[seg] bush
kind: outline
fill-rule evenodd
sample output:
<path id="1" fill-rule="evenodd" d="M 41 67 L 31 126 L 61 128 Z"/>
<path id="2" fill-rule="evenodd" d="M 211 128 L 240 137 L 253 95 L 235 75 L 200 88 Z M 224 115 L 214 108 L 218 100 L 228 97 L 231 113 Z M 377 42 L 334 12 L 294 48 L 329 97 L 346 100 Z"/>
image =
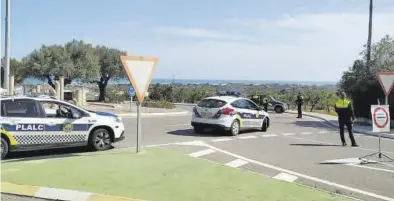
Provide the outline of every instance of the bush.
<path id="1" fill-rule="evenodd" d="M 143 107 L 158 108 L 162 108 L 171 109 L 175 108 L 175 105 L 173 103 L 163 100 L 156 101 L 150 100 L 146 100 L 148 101 L 144 101 L 142 105 Z"/>
<path id="2" fill-rule="evenodd" d="M 125 101 L 129 101 L 130 99 L 130 97 L 124 89 L 119 87 L 112 87 L 107 89 L 106 98 L 106 102 L 111 103 L 117 103 L 115 104 L 121 103 Z"/>

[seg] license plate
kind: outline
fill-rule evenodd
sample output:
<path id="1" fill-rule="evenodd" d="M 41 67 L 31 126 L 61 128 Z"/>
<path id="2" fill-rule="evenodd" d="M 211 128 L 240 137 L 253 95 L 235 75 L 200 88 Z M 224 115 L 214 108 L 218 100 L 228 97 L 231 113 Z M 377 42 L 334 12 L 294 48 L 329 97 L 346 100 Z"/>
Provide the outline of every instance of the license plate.
<path id="1" fill-rule="evenodd" d="M 202 117 L 205 118 L 209 118 L 209 117 L 208 113 L 202 113 Z"/>

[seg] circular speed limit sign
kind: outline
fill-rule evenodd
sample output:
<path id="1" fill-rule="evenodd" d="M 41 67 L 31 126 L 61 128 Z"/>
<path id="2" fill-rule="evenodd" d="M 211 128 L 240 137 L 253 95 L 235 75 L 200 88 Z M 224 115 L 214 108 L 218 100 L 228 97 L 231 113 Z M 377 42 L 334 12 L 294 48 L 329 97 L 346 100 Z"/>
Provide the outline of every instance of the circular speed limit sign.
<path id="1" fill-rule="evenodd" d="M 374 110 L 373 114 L 373 118 L 375 126 L 379 128 L 383 128 L 388 124 L 389 120 L 389 115 L 385 108 L 379 107 L 378 107 Z"/>

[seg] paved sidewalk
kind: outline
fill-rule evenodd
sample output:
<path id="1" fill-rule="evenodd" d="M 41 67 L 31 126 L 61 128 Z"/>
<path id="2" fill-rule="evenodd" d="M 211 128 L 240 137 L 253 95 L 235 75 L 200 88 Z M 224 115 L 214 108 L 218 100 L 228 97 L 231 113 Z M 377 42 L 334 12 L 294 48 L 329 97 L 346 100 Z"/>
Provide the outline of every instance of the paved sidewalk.
<path id="1" fill-rule="evenodd" d="M 329 125 L 336 127 L 338 127 L 338 117 L 330 115 L 324 114 L 307 112 L 303 112 L 303 115 L 319 119 L 326 121 Z M 372 132 L 372 126 L 370 125 L 365 125 L 355 124 L 354 129 L 353 127 L 354 132 L 360 133 L 373 136 L 378 136 L 377 134 Z M 380 137 L 394 139 L 394 129 L 391 129 L 390 133 L 382 133 Z M 288 110 L 286 113 L 295 114 L 297 114 L 297 111 Z"/>

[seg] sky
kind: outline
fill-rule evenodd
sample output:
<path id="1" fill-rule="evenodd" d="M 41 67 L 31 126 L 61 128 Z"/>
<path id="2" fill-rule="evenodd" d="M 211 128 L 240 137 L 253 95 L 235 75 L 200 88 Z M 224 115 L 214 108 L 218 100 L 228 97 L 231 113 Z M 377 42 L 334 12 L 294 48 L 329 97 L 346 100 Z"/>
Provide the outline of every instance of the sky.
<path id="1" fill-rule="evenodd" d="M 153 78 L 243 80 L 320 81 L 338 81 L 344 71 L 348 70 L 354 60 L 359 58 L 367 39 L 368 25 L 368 10 L 369 0 L 216 0 L 200 0 L 196 1 L 180 0 L 110 0 L 11 0 L 11 56 L 19 60 L 42 45 L 63 44 L 73 39 L 78 39 L 97 45 L 103 45 L 127 51 L 130 56 L 157 56 L 159 60 Z M 373 42 L 379 41 L 386 34 L 394 35 L 394 0 L 374 0 L 374 13 Z M 4 56 L 5 0 L 2 0 L 1 10 L 2 22 L 2 53 Z"/>

